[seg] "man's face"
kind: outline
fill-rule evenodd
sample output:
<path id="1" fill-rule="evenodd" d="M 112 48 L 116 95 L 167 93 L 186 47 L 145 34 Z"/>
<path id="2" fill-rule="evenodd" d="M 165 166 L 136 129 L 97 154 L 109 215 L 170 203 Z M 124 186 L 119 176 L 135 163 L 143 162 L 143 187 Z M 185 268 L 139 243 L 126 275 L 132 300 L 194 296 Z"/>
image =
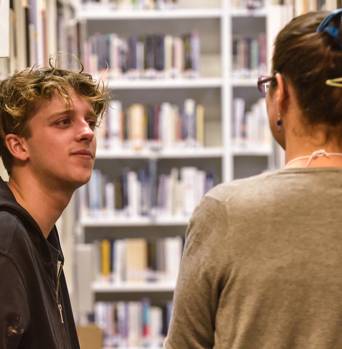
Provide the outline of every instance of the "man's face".
<path id="1" fill-rule="evenodd" d="M 73 190 L 85 183 L 89 180 L 93 168 L 96 148 L 96 141 L 94 135 L 94 130 L 96 123 L 96 118 L 88 101 L 71 90 L 70 93 L 70 105 L 66 105 L 64 100 L 57 94 L 49 101 L 43 102 L 35 114 L 28 123 L 29 130 L 31 135 L 26 139 L 29 155 L 28 164 L 34 176 L 44 183 L 49 187 L 56 188 L 64 187 Z"/>

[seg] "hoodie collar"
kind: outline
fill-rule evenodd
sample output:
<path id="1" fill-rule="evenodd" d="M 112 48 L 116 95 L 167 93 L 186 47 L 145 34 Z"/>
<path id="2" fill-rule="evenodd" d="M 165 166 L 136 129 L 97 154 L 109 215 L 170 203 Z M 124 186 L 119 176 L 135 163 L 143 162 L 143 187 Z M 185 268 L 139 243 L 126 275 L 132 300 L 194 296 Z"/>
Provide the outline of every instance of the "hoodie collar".
<path id="1" fill-rule="evenodd" d="M 26 210 L 20 205 L 19 205 L 10 189 L 5 181 L 0 178 L 0 210 L 7 211 L 17 216 L 21 221 L 24 225 L 28 232 L 28 234 L 32 241 L 46 260 L 46 262 L 50 262 L 58 260 L 64 262 L 64 257 L 62 253 L 61 247 L 56 227 L 54 226 L 47 239 L 44 236 L 38 224 Z"/>

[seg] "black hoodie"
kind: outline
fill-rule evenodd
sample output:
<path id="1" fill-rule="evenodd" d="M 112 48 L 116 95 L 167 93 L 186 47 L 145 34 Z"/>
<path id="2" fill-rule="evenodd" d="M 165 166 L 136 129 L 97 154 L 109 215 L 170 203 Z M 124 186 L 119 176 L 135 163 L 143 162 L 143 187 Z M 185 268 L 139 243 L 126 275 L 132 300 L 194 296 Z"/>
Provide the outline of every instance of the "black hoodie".
<path id="1" fill-rule="evenodd" d="M 45 239 L 39 227 L 27 211 L 18 204 L 5 182 L 0 179 L 0 349 L 80 349 L 77 336 L 64 274 L 62 268 L 64 260 L 57 231 L 55 227 L 49 235 L 48 239 Z"/>

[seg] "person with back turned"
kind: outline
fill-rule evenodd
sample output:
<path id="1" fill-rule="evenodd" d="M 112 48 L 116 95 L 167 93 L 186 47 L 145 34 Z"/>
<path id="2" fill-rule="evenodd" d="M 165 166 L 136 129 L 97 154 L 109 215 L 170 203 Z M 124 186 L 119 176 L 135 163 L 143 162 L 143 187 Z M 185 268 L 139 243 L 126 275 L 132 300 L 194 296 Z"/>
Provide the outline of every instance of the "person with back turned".
<path id="1" fill-rule="evenodd" d="M 164 347 L 170 349 L 342 349 L 342 136 L 342 8 L 331 13 L 313 12 L 293 18 L 280 32 L 275 41 L 271 76 L 261 76 L 258 81 L 259 90 L 265 96 L 270 126 L 275 140 L 284 148 L 286 165 L 282 169 L 220 185 L 208 192 L 194 212 L 188 228 L 180 272 L 174 297 L 174 308 L 168 335 Z"/>

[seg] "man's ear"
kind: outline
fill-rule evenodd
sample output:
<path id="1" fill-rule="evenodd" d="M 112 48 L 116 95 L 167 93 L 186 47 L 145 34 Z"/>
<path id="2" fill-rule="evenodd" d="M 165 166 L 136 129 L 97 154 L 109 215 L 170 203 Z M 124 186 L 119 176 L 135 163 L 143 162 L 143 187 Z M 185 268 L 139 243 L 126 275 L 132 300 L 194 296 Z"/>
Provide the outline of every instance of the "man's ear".
<path id="1" fill-rule="evenodd" d="M 12 134 L 7 134 L 5 137 L 5 143 L 7 148 L 11 154 L 14 158 L 19 160 L 24 161 L 28 160 L 29 156 L 29 154 L 27 144 L 25 138 L 11 133 Z"/>

